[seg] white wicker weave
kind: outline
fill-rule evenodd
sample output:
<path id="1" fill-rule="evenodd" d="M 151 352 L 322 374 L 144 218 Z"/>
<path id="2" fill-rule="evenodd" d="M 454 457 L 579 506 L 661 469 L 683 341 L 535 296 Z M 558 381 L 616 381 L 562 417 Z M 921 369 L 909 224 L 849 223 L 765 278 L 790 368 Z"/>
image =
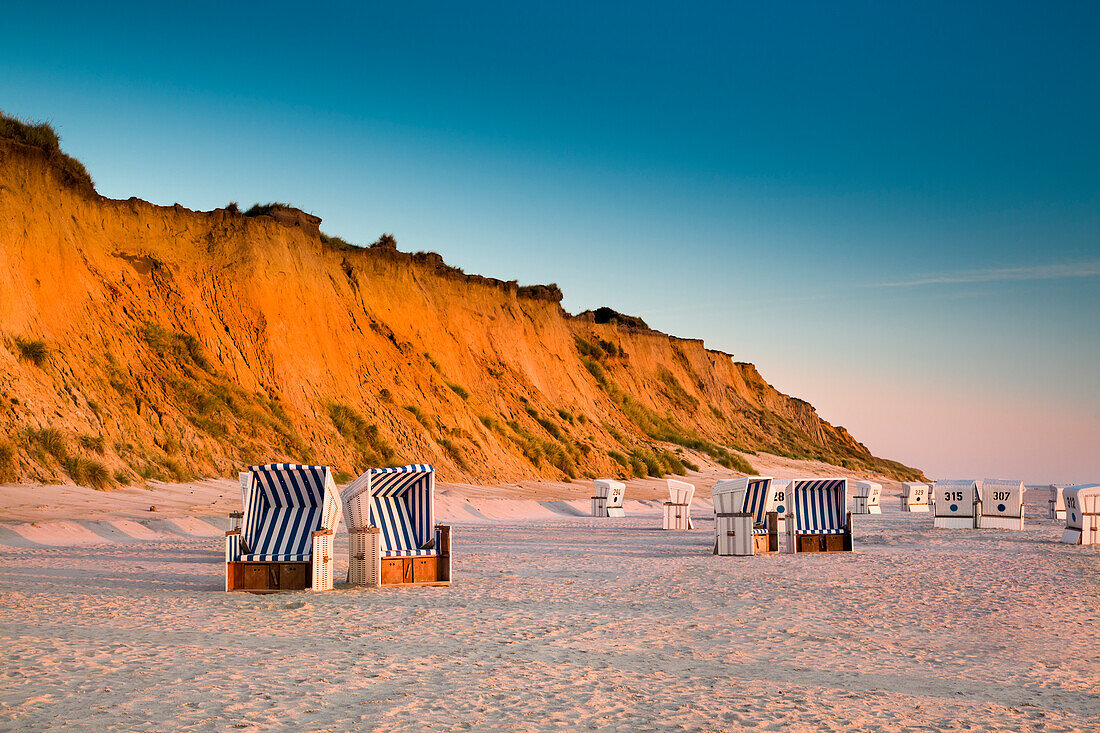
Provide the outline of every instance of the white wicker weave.
<path id="1" fill-rule="evenodd" d="M 381 580 L 380 529 L 376 527 L 368 527 L 360 530 L 349 530 L 349 562 L 348 583 L 356 586 L 381 587 Z"/>

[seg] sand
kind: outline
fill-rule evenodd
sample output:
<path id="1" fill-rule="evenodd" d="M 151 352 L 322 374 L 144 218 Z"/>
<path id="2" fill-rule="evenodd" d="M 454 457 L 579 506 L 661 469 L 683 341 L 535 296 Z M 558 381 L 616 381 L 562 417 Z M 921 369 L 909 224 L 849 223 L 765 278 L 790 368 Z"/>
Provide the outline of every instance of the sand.
<path id="1" fill-rule="evenodd" d="M 697 506 L 695 532 L 660 532 L 658 504 L 632 501 L 623 520 L 581 518 L 586 499 L 545 500 L 465 497 L 452 487 L 439 500 L 440 513 L 455 524 L 454 584 L 450 587 L 256 595 L 223 593 L 221 519 L 182 516 L 39 521 L 37 541 L 31 524 L 9 521 L 0 538 L 0 729 L 37 730 L 627 730 L 1095 730 L 1100 717 L 1100 583 L 1100 550 L 1058 544 L 1059 528 L 1041 515 L 1039 494 L 1031 497 L 1027 531 L 931 530 L 931 515 L 901 513 L 894 496 L 885 498 L 883 516 L 855 516 L 857 553 L 720 559 L 709 554 L 712 524 L 706 502 Z M 346 568 L 346 535 L 338 535 L 337 572 Z"/>

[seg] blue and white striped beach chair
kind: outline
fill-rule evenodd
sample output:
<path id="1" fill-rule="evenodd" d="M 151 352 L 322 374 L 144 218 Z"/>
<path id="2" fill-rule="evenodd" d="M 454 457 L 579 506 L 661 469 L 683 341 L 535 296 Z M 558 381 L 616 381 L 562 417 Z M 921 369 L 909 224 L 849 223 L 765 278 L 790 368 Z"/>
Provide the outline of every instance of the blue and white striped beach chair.
<path id="1" fill-rule="evenodd" d="M 737 479 L 718 481 L 712 489 L 715 517 L 715 531 L 714 554 L 725 555 L 747 555 L 778 551 L 778 519 L 775 509 L 775 485 L 771 477 L 746 477 Z"/>
<path id="2" fill-rule="evenodd" d="M 852 551 L 853 545 L 851 514 L 848 510 L 848 478 L 828 478 L 824 479 L 795 479 L 792 483 L 789 492 L 790 505 L 786 520 L 787 553 Z"/>
<path id="3" fill-rule="evenodd" d="M 401 467 L 370 469 L 346 486 L 341 495 L 350 538 L 349 584 L 374 586 L 396 584 L 449 585 L 451 572 L 450 554 L 451 530 L 449 526 L 434 524 L 434 469 L 429 465 L 418 464 Z"/>
<path id="4" fill-rule="evenodd" d="M 311 589 L 330 591 L 333 587 L 333 535 L 341 516 L 341 505 L 329 467 L 291 464 L 272 464 L 252 467 L 240 475 L 244 510 L 240 526 L 226 532 L 226 590 L 270 591 Z"/>

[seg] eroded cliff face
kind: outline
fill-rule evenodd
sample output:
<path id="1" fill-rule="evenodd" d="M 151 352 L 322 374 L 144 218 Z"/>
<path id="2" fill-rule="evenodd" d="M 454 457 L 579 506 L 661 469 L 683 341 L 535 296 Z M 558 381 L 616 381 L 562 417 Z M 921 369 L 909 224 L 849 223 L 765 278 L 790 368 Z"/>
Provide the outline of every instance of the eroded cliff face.
<path id="1" fill-rule="evenodd" d="M 874 458 L 846 432 L 821 420 L 809 404 L 778 393 L 752 367 L 694 342 L 635 327 L 569 317 L 558 305 L 555 288 L 529 289 L 455 273 L 432 257 L 410 257 L 388 247 L 356 248 L 335 245 L 318 234 L 315 222 L 284 215 L 248 217 L 229 211 L 197 212 L 132 200 L 115 202 L 66 184 L 37 149 L 0 139 L 0 440 L 9 479 L 56 480 L 101 464 L 109 473 L 105 484 L 137 478 L 230 475 L 245 464 L 273 461 L 318 462 L 352 473 L 369 465 L 429 461 L 450 481 L 481 482 L 623 473 L 675 468 L 679 458 L 741 465 L 726 449 L 788 453 L 901 475 L 920 474 Z"/>

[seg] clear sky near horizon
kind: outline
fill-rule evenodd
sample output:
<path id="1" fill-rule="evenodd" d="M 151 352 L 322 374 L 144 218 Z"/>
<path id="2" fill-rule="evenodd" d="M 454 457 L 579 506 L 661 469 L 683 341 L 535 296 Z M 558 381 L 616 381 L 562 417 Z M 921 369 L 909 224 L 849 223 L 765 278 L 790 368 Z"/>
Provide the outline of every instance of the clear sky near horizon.
<path id="1" fill-rule="evenodd" d="M 623 3 L 348 4 L 338 9 L 271 2 L 262 5 L 39 2 L 6 7 L 0 22 L 0 110 L 54 122 L 66 151 L 85 162 L 103 195 L 212 210 L 229 202 L 286 201 L 319 215 L 325 232 L 365 244 L 390 231 L 404 250 L 433 250 L 470 273 L 561 285 L 570 312 L 604 304 L 753 363 L 779 389 L 812 402 L 826 420 L 845 426 L 877 454 L 921 467 L 932 477 L 1005 476 L 1032 482 L 1100 480 L 1100 5 L 1093 3 Z"/>

